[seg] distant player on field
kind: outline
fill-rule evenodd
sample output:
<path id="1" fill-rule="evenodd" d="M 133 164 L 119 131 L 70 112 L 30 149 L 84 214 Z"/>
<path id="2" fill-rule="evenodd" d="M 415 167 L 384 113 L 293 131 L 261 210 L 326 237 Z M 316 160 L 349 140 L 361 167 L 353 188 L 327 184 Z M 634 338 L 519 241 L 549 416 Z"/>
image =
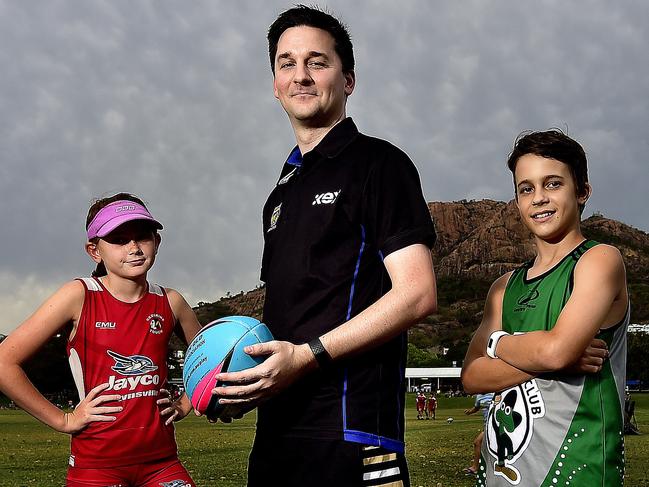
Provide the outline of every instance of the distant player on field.
<path id="1" fill-rule="evenodd" d="M 482 448 L 481 469 L 477 477 L 478 485 L 499 486 L 522 485 L 622 486 L 624 472 L 622 411 L 626 355 L 626 330 L 629 319 L 629 306 L 624 265 L 619 251 L 614 247 L 585 239 L 580 230 L 580 216 L 591 191 L 587 176 L 587 162 L 583 147 L 556 129 L 526 134 L 518 139 L 507 163 L 514 178 L 516 200 L 521 219 L 534 236 L 537 252 L 534 259 L 495 281 L 488 294 L 483 320 L 470 345 L 465 361 L 462 376 L 465 389 L 470 392 L 501 391 L 501 400 L 490 409 Z M 600 348 L 604 341 L 608 350 Z"/>
<path id="2" fill-rule="evenodd" d="M 424 414 L 425 408 L 426 398 L 423 392 L 419 391 L 417 394 L 416 399 L 417 419 L 424 419 Z"/>
<path id="3" fill-rule="evenodd" d="M 427 398 L 426 401 L 426 417 L 428 420 L 431 416 L 433 418 L 431 419 L 436 419 L 436 415 L 437 401 L 436 396 L 431 392 Z"/>
<path id="4" fill-rule="evenodd" d="M 78 279 L 65 284 L 0 344 L 0 390 L 37 419 L 58 431 L 73 435 L 66 487 L 120 486 L 127 487 L 172 485 L 180 487 L 195 487 L 193 481 L 178 459 L 172 420 L 179 420 L 191 411 L 191 404 L 185 394 L 173 403 L 166 392 L 168 343 L 174 330 L 181 330 L 183 339 L 190 341 L 201 328 L 192 310 L 178 291 L 163 288 L 147 281 L 147 273 L 154 263 L 161 238 L 157 231 L 163 226 L 153 218 L 140 199 L 129 194 L 121 193 L 96 201 L 89 210 L 86 223 L 87 234 L 86 251 L 97 266 L 92 278 Z M 80 402 L 72 412 L 62 411 L 40 394 L 25 375 L 22 364 L 42 347 L 50 337 L 64 328 L 69 329 L 68 354 L 73 376 L 79 392 Z"/>

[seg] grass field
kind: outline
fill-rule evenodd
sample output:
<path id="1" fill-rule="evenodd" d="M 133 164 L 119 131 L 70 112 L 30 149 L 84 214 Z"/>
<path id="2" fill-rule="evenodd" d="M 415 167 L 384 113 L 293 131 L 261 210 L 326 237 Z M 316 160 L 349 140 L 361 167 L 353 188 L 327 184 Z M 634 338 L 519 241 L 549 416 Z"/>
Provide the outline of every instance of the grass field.
<path id="1" fill-rule="evenodd" d="M 473 486 L 472 480 L 459 472 L 470 462 L 472 441 L 481 427 L 481 415 L 464 416 L 463 410 L 473 404 L 470 398 L 440 398 L 436 421 L 417 421 L 414 406 L 414 395 L 408 396 L 407 424 L 407 452 L 413 487 L 456 487 Z M 69 447 L 68 438 L 45 427 L 21 411 L 0 410 L 0 486 L 14 487 L 29 486 L 44 487 L 51 486 L 62 487 L 64 483 Z M 204 419 L 191 416 L 177 424 L 177 435 L 181 458 L 200 487 L 212 486 L 237 487 L 245 485 L 247 457 L 254 434 L 254 413 L 229 425 L 210 425 Z M 627 468 L 626 486 L 649 486 L 649 394 L 638 394 L 633 397 L 636 401 L 636 417 L 643 436 L 626 436 Z M 455 417 L 453 424 L 447 424 L 446 417 Z"/>

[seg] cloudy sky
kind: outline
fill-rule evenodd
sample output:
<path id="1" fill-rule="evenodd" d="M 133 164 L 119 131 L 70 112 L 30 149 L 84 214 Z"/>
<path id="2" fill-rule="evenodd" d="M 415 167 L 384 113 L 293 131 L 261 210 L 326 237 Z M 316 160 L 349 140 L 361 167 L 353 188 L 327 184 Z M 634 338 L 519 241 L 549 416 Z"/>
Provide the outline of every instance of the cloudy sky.
<path id="1" fill-rule="evenodd" d="M 0 183 L 2 243 L 0 262 L 0 334 L 13 329 L 66 280 L 91 273 L 92 264 L 83 251 L 85 214 L 91 199 L 124 190 L 140 195 L 164 226 L 161 252 L 150 279 L 181 291 L 192 305 L 257 286 L 262 237 L 259 212 L 294 141 L 286 116 L 273 96 L 265 32 L 278 13 L 292 4 L 272 1 L 54 0 L 43 2 L 0 0 Z M 430 201 L 489 198 L 508 201 L 513 191 L 504 162 L 516 135 L 522 130 L 561 127 L 581 142 L 587 150 L 594 193 L 586 212 L 596 211 L 646 231 L 649 227 L 646 215 L 649 143 L 649 65 L 646 50 L 649 40 L 649 4 L 641 2 L 582 1 L 331 1 L 325 4 L 351 27 L 357 62 L 357 86 L 347 108 L 363 132 L 388 139 L 408 152 L 419 168 L 426 197 Z"/>

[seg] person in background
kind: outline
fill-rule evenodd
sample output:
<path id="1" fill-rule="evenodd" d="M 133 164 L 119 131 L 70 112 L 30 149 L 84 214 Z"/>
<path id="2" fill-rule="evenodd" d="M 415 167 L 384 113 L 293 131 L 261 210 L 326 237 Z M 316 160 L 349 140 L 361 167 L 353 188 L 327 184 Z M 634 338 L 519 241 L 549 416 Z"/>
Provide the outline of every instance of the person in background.
<path id="1" fill-rule="evenodd" d="M 477 394 L 475 399 L 474 406 L 471 408 L 464 410 L 464 414 L 469 415 L 482 411 L 483 417 L 483 423 L 487 421 L 488 412 L 494 398 L 494 393 L 487 393 L 485 394 Z M 472 465 L 462 470 L 467 475 L 477 475 L 479 465 L 481 448 L 484 435 L 484 424 L 483 425 L 483 427 L 473 441 L 473 450 Z"/>
<path id="2" fill-rule="evenodd" d="M 435 395 L 431 392 L 428 396 L 426 402 L 426 419 L 430 419 L 431 415 L 433 420 L 436 420 L 437 399 Z"/>
<path id="3" fill-rule="evenodd" d="M 426 400 L 425 394 L 421 391 L 417 392 L 416 399 L 417 419 L 420 420 L 424 419 L 425 406 Z"/>

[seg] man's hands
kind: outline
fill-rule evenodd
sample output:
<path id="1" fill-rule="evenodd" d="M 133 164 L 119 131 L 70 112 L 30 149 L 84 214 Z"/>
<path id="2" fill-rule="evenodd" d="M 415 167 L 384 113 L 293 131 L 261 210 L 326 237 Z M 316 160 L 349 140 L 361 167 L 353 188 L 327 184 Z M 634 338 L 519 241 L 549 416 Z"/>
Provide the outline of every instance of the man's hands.
<path id="1" fill-rule="evenodd" d="M 118 401 L 121 399 L 121 395 L 98 395 L 103 391 L 109 387 L 108 382 L 97 386 L 90 391 L 83 401 L 81 401 L 71 413 L 64 413 L 63 425 L 58 431 L 71 434 L 81 431 L 91 423 L 96 421 L 105 422 L 115 421 L 116 417 L 109 414 L 122 412 L 123 406 L 102 406 L 102 403 Z"/>
<path id="2" fill-rule="evenodd" d="M 228 384 L 213 389 L 211 393 L 219 397 L 219 404 L 226 405 L 239 405 L 244 410 L 249 410 L 283 390 L 300 378 L 308 371 L 317 367 L 314 356 L 307 344 L 297 345 L 283 341 L 272 341 L 247 347 L 243 350 L 251 356 L 268 356 L 264 362 L 253 368 L 238 372 L 222 373 L 217 376 L 218 382 Z M 217 418 L 227 422 L 231 418 L 223 416 Z"/>

